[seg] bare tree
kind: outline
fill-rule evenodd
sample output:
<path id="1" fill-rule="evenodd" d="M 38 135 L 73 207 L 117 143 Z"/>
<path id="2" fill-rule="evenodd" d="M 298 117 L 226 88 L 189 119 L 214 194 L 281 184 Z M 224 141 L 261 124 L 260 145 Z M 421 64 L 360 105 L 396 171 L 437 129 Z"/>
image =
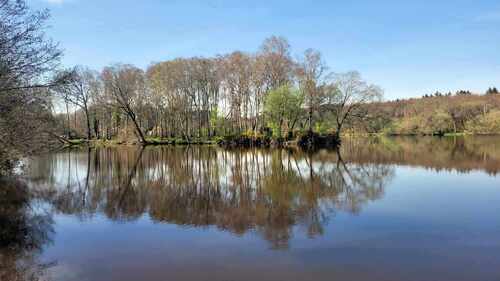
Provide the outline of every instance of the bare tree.
<path id="1" fill-rule="evenodd" d="M 104 84 L 106 97 L 109 97 L 106 104 L 119 109 L 129 117 L 133 122 L 136 134 L 142 144 L 146 144 L 148 143 L 142 130 L 139 125 L 137 115 L 134 109 L 142 95 L 145 95 L 145 77 L 144 72 L 140 69 L 131 65 L 116 65 L 105 68 L 102 73 L 102 77 Z"/>
<path id="2" fill-rule="evenodd" d="M 46 22 L 49 16 L 48 11 L 31 11 L 23 0 L 0 0 L 0 173 L 10 169 L 18 157 L 31 153 L 46 146 L 50 142 L 48 137 L 55 129 L 54 119 L 51 113 L 52 108 L 49 94 L 46 88 L 57 85 L 65 80 L 66 76 L 61 76 L 57 79 L 52 79 L 52 72 L 57 68 L 62 54 L 57 45 L 45 36 Z"/>
<path id="3" fill-rule="evenodd" d="M 167 61 L 155 64 L 149 67 L 147 71 L 148 84 L 151 90 L 153 98 L 158 106 L 161 108 L 160 116 L 161 122 L 161 128 L 162 134 L 168 129 L 169 136 L 176 136 L 178 129 L 184 125 L 182 121 L 184 118 L 183 114 L 186 110 L 186 99 L 181 94 L 179 88 L 180 81 L 182 78 L 181 60 L 174 60 L 172 61 Z"/>
<path id="4" fill-rule="evenodd" d="M 23 0 L 0 0 L 0 94 L 10 91 L 15 90 L 34 88 L 47 87 L 58 84 L 59 81 L 51 81 L 46 74 L 56 69 L 62 54 L 57 45 L 45 36 L 44 30 L 46 26 L 45 23 L 50 16 L 47 10 L 31 12 Z"/>
<path id="5" fill-rule="evenodd" d="M 66 72 L 71 73 L 71 79 L 67 82 L 55 88 L 57 93 L 67 102 L 77 107 L 82 110 L 85 116 L 87 128 L 87 138 L 89 141 L 92 137 L 92 133 L 89 109 L 93 97 L 95 97 L 99 88 L 99 84 L 100 82 L 97 73 L 82 67 L 75 67 L 75 69 Z"/>
<path id="6" fill-rule="evenodd" d="M 189 67 L 191 74 L 190 84 L 192 84 L 191 88 L 194 90 L 191 94 L 195 109 L 198 113 L 198 136 L 201 137 L 202 133 L 202 125 L 209 126 L 209 115 L 215 100 L 217 100 L 219 83 L 217 76 L 217 71 L 212 60 L 203 58 L 193 58 L 189 60 Z"/>
<path id="7" fill-rule="evenodd" d="M 334 106 L 334 110 L 336 125 L 336 134 L 339 139 L 345 122 L 354 118 L 363 117 L 357 115 L 357 110 L 363 105 L 370 102 L 381 100 L 383 93 L 382 89 L 377 86 L 369 84 L 363 80 L 358 72 L 346 72 L 348 73 L 335 74 L 333 84 L 329 85 L 328 90 L 330 94 L 329 96 Z"/>
<path id="8" fill-rule="evenodd" d="M 242 118 L 246 126 L 249 108 L 251 85 L 251 77 L 252 73 L 251 66 L 251 58 L 247 54 L 240 52 L 234 52 L 229 55 L 225 56 L 220 59 L 220 66 L 221 70 L 220 73 L 223 78 L 222 83 L 223 91 L 225 99 L 228 103 L 229 111 L 232 121 L 236 123 L 239 132 L 241 132 L 243 128 Z"/>
<path id="9" fill-rule="evenodd" d="M 290 46 L 287 40 L 283 37 L 272 36 L 264 40 L 264 41 L 260 48 L 260 51 L 257 56 L 259 61 L 263 64 L 264 77 L 267 87 L 266 91 L 276 89 L 287 84 L 291 81 L 293 65 L 293 61 L 290 54 Z"/>
<path id="10" fill-rule="evenodd" d="M 296 71 L 300 86 L 305 96 L 305 101 L 308 112 L 308 123 L 309 131 L 312 131 L 313 117 L 314 113 L 322 103 L 323 95 L 322 89 L 325 83 L 327 67 L 323 61 L 320 52 L 312 49 L 307 49 L 298 64 Z"/>

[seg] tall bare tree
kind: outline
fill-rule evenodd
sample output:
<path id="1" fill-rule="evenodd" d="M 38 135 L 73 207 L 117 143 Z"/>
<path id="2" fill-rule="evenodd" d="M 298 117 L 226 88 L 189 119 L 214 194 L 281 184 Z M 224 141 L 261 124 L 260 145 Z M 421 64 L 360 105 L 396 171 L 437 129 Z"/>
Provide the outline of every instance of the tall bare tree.
<path id="1" fill-rule="evenodd" d="M 89 108 L 92 102 L 92 98 L 96 96 L 99 89 L 99 85 L 100 81 L 97 73 L 83 67 L 75 67 L 74 69 L 66 72 L 71 73 L 70 79 L 65 83 L 54 88 L 62 99 L 82 110 L 86 118 L 87 134 L 87 138 L 89 141 L 92 137 L 92 132 Z"/>
<path id="2" fill-rule="evenodd" d="M 300 86 L 305 96 L 305 101 L 308 112 L 308 125 L 309 131 L 312 131 L 313 117 L 314 112 L 318 109 L 322 102 L 324 97 L 324 93 L 322 90 L 325 84 L 327 67 L 323 60 L 320 52 L 312 49 L 307 49 L 298 63 L 296 71 Z"/>
<path id="3" fill-rule="evenodd" d="M 369 84 L 361 78 L 361 75 L 357 72 L 348 72 L 346 73 L 338 74 L 334 75 L 334 79 L 333 84 L 328 87 L 329 95 L 334 105 L 334 110 L 336 125 L 336 133 L 338 138 L 340 138 L 341 132 L 346 121 L 349 121 L 354 118 L 360 118 L 364 116 L 358 116 L 357 112 L 360 107 L 370 102 L 381 100 L 383 93 L 382 89 L 377 86 Z"/>
<path id="4" fill-rule="evenodd" d="M 113 65 L 115 66 L 106 67 L 102 73 L 102 77 L 105 88 L 105 94 L 108 98 L 108 105 L 119 109 L 128 116 L 131 120 L 133 122 L 136 134 L 142 144 L 146 144 L 148 143 L 142 130 L 138 122 L 138 117 L 136 113 L 135 108 L 139 101 L 145 93 L 145 76 L 143 70 L 131 65 Z"/>
<path id="5" fill-rule="evenodd" d="M 266 91 L 276 89 L 289 83 L 292 77 L 293 61 L 290 54 L 290 46 L 287 40 L 284 37 L 272 36 L 264 40 L 257 55 L 259 60 L 263 65 L 264 76 L 267 87 Z"/>
<path id="6" fill-rule="evenodd" d="M 235 122 L 239 133 L 243 130 L 243 125 L 248 125 L 247 121 L 249 111 L 251 78 L 252 73 L 251 68 L 251 59 L 249 55 L 241 52 L 234 52 L 221 58 L 220 61 L 221 74 L 223 78 L 222 85 L 225 99 L 228 104 L 229 114 L 233 122 Z M 245 124 L 241 122 L 245 120 Z"/>

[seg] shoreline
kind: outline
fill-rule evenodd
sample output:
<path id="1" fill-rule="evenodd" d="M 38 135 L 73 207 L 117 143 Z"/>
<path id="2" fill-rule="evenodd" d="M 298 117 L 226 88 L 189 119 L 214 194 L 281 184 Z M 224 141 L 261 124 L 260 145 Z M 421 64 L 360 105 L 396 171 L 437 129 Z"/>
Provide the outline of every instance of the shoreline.
<path id="1" fill-rule="evenodd" d="M 227 143 L 223 141 L 214 139 L 209 140 L 197 139 L 193 140 L 173 139 L 163 139 L 156 138 L 152 139 L 148 139 L 148 143 L 144 144 L 136 140 L 132 141 L 111 140 L 91 139 L 93 140 L 77 139 L 68 140 L 68 143 L 62 146 L 64 148 L 87 147 L 93 148 L 100 147 L 136 146 L 217 146 L 231 148 L 247 148 L 251 147 L 262 148 L 301 148 L 298 140 L 287 141 L 283 140 L 279 142 L 273 139 L 266 142 L 240 144 L 238 143 Z M 467 137 L 489 137 L 500 136 L 500 134 L 479 134 L 463 133 L 439 135 L 403 134 L 390 134 L 374 133 L 372 134 L 347 134 L 343 136 L 346 138 L 379 138 L 386 137 L 390 138 L 395 137 L 410 137 L 415 138 L 426 137 L 444 138 Z M 332 147 L 332 145 L 319 145 L 319 148 L 327 148 Z"/>

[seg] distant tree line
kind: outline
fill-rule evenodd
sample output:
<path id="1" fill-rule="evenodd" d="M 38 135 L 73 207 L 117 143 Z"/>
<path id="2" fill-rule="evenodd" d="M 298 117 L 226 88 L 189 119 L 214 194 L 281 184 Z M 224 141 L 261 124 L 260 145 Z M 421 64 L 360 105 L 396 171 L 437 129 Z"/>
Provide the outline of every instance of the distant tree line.
<path id="1" fill-rule="evenodd" d="M 417 98 L 370 104 L 365 107 L 366 115 L 370 118 L 361 124 L 353 124 L 351 129 L 356 132 L 363 132 L 410 135 L 423 135 L 466 134 L 500 134 L 500 95 L 493 94 L 493 87 L 484 95 L 473 94 L 469 91 L 459 91 L 454 95 L 442 95 L 436 94 L 418 99 Z"/>
<path id="2" fill-rule="evenodd" d="M 458 96 L 469 96 L 474 94 L 471 91 L 467 90 L 459 90 L 454 94 L 451 92 L 444 94 L 439 91 L 437 91 L 433 94 L 426 94 L 422 97 L 424 98 L 437 97 L 447 96 L 448 97 L 455 95 Z M 496 87 L 490 87 L 485 93 L 485 95 L 492 95 L 499 94 L 499 93 Z"/>
<path id="3" fill-rule="evenodd" d="M 485 94 L 488 95 L 492 95 L 499 94 L 499 92 L 496 87 L 492 87 L 494 88 L 489 88 L 486 92 Z"/>

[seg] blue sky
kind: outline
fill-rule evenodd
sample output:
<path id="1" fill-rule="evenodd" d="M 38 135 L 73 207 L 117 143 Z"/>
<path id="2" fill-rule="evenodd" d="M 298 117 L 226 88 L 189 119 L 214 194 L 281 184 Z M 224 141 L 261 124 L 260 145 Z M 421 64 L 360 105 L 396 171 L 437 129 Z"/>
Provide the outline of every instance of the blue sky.
<path id="1" fill-rule="evenodd" d="M 331 71 L 340 72 L 356 69 L 370 82 L 380 85 L 385 91 L 385 98 L 390 99 L 419 96 L 439 90 L 443 91 L 465 89 L 482 92 L 491 86 L 500 87 L 500 0 L 424 0 L 418 1 L 386 0 L 323 0 L 253 1 L 199 0 L 28 0 L 32 7 L 39 8 L 50 7 L 52 14 L 50 36 L 60 42 L 65 52 L 64 64 L 68 66 L 78 64 L 98 69 L 111 63 L 121 62 L 130 63 L 145 68 L 152 62 L 170 59 L 175 57 L 212 56 L 238 50 L 253 52 L 257 50 L 264 38 L 273 35 L 282 35 L 290 41 L 293 55 L 297 56 L 310 46 L 321 51 Z"/>

